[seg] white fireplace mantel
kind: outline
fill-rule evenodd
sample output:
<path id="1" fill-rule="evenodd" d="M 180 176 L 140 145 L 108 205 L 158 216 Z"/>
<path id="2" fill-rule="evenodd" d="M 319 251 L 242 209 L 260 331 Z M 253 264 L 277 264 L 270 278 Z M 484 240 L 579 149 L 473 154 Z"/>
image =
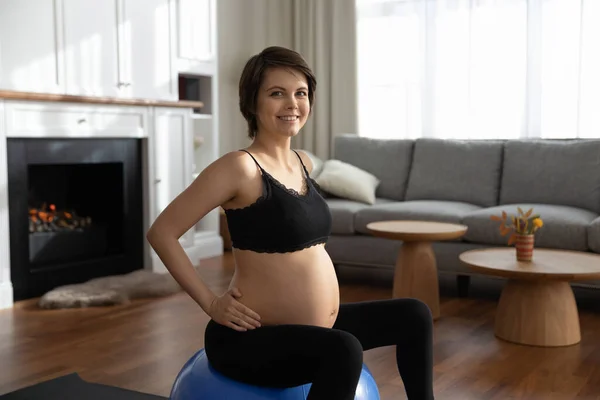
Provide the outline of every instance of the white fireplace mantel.
<path id="1" fill-rule="evenodd" d="M 192 105 L 178 102 L 168 103 L 139 103 L 129 102 L 96 104 L 87 102 L 70 102 L 63 99 L 44 101 L 34 97 L 17 99 L 11 98 L 0 98 L 0 309 L 13 307 L 13 288 L 10 274 L 9 210 L 8 197 L 7 138 L 19 137 L 24 138 L 139 138 L 143 143 L 143 166 L 144 232 L 152 222 L 170 201 L 191 183 L 195 173 L 193 123 Z M 193 262 L 222 254 L 223 244 L 219 232 L 219 215 L 215 208 L 192 229 L 181 237 L 180 241 Z M 159 272 L 166 272 L 165 267 L 144 240 L 144 268 Z M 207 145 L 215 147 L 208 154 L 217 154 L 217 140 L 212 140 Z"/>

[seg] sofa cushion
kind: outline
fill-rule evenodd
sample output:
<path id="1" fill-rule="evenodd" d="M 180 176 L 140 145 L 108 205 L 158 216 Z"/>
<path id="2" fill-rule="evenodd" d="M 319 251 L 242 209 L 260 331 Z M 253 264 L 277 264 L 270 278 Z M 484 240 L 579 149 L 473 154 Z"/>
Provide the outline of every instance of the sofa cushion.
<path id="1" fill-rule="evenodd" d="M 556 204 L 581 208 L 600 213 L 600 140 L 541 140 L 522 140 L 508 141 L 505 146 L 503 175 L 500 196 L 500 204 L 531 203 Z"/>
<path id="2" fill-rule="evenodd" d="M 508 235 L 502 236 L 499 231 L 499 222 L 489 220 L 492 215 L 501 215 L 504 210 L 510 215 L 518 215 L 517 206 L 526 211 L 533 207 L 535 214 L 539 214 L 544 223 L 543 227 L 535 233 L 535 246 L 549 248 L 584 251 L 588 251 L 588 225 L 599 215 L 590 211 L 573 207 L 541 204 L 514 204 L 512 205 L 505 205 L 473 211 L 464 217 L 461 222 L 469 228 L 464 237 L 465 241 L 484 244 L 497 245 L 507 245 Z"/>
<path id="3" fill-rule="evenodd" d="M 502 163 L 503 141 L 489 140 L 482 141 L 472 140 L 454 140 L 432 139 L 416 139 L 413 159 L 406 196 L 406 200 L 441 200 L 463 202 L 488 207 L 498 204 L 498 195 L 500 182 Z"/>
<path id="4" fill-rule="evenodd" d="M 588 227 L 588 247 L 593 251 L 600 254 L 600 217 L 594 220 Z"/>
<path id="5" fill-rule="evenodd" d="M 322 190 L 338 197 L 365 203 L 370 205 L 375 204 L 376 197 L 375 193 L 380 181 L 376 176 L 353 165 L 336 159 L 325 161 L 322 171 L 315 180 Z"/>
<path id="6" fill-rule="evenodd" d="M 366 227 L 371 222 L 386 220 L 416 220 L 433 221 L 455 223 L 460 223 L 464 215 L 476 210 L 480 209 L 480 207 L 466 203 L 442 201 L 423 200 L 421 201 L 393 202 L 378 204 L 358 210 L 356 214 L 355 223 L 355 230 L 360 233 L 366 234 L 370 234 Z"/>
<path id="7" fill-rule="evenodd" d="M 332 217 L 332 225 L 331 234 L 344 235 L 351 235 L 355 234 L 355 226 L 354 222 L 357 211 L 369 207 L 369 205 L 351 200 L 336 198 L 327 198 L 326 201 L 329 207 Z M 376 199 L 376 204 L 382 204 L 389 203 L 391 200 L 381 199 Z"/>
<path id="8" fill-rule="evenodd" d="M 402 242 L 393 240 L 383 240 L 375 236 L 355 235 L 333 235 L 328 241 L 325 247 L 334 264 L 349 264 L 367 266 L 370 268 L 380 268 L 393 269 Z"/>
<path id="9" fill-rule="evenodd" d="M 349 134 L 335 136 L 334 142 L 334 153 L 333 158 L 349 163 L 374 175 L 381 181 L 376 191 L 376 197 L 385 198 L 396 200 L 404 200 L 405 193 L 411 162 L 414 140 L 396 139 L 392 140 L 368 138 Z"/>

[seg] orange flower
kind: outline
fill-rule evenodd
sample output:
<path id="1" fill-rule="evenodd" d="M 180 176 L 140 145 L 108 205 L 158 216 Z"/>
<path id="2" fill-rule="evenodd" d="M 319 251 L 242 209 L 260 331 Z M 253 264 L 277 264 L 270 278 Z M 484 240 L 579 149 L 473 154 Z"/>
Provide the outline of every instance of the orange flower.
<path id="1" fill-rule="evenodd" d="M 504 210 L 500 216 L 494 215 L 490 216 L 491 221 L 499 222 L 499 231 L 502 236 L 510 235 L 508 241 L 509 245 L 515 242 L 517 235 L 526 235 L 533 234 L 543 226 L 543 222 L 539 215 L 532 215 L 534 209 L 532 208 L 525 212 L 519 207 L 517 207 L 518 215 L 509 217 Z"/>

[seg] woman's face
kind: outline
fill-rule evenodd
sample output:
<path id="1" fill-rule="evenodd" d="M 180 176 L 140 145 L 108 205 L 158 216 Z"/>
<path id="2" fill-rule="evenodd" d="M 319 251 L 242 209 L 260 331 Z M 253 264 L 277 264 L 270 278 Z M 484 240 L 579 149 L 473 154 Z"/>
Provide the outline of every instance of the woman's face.
<path id="1" fill-rule="evenodd" d="M 295 136 L 304 125 L 310 112 L 310 107 L 308 95 L 308 85 L 304 74 L 296 70 L 279 68 L 265 70 L 264 78 L 257 97 L 257 122 L 259 134 L 267 133 L 289 137 Z"/>

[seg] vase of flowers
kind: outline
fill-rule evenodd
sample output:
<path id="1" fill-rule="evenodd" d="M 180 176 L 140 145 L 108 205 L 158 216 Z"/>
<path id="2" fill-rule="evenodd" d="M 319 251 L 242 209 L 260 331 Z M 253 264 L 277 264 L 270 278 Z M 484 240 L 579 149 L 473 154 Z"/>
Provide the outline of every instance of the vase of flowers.
<path id="1" fill-rule="evenodd" d="M 508 245 L 515 244 L 517 261 L 531 261 L 533 257 L 533 252 L 535 240 L 535 234 L 543 225 L 543 221 L 538 214 L 533 214 L 533 208 L 525 212 L 518 206 L 518 215 L 514 216 L 509 216 L 504 210 L 501 216 L 491 216 L 491 220 L 500 222 L 499 230 L 502 236 L 509 234 Z"/>

